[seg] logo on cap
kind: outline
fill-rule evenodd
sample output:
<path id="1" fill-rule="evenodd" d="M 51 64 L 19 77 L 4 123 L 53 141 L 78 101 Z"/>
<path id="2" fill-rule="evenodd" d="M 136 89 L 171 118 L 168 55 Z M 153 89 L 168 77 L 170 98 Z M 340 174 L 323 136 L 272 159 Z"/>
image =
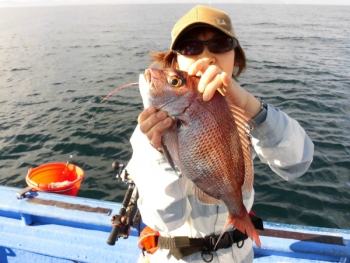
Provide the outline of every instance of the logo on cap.
<path id="1" fill-rule="evenodd" d="M 226 25 L 226 23 L 224 19 L 216 19 L 217 24 L 221 26 Z"/>

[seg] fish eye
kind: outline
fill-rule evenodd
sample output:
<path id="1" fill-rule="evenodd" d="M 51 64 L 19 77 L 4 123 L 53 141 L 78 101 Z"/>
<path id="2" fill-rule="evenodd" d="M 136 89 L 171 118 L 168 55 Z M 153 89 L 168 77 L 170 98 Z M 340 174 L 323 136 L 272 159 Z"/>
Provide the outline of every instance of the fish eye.
<path id="1" fill-rule="evenodd" d="M 182 84 L 182 79 L 176 76 L 170 76 L 168 79 L 169 84 L 174 87 L 177 88 L 181 86 Z"/>

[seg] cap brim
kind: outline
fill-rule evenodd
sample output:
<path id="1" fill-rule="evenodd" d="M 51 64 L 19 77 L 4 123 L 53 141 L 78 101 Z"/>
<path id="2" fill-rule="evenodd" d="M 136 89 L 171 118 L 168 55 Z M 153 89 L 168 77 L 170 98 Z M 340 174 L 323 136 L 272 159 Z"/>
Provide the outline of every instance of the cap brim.
<path id="1" fill-rule="evenodd" d="M 176 37 L 172 42 L 170 48 L 170 50 L 174 50 L 175 47 L 181 37 L 190 30 L 197 27 L 209 27 L 216 29 L 233 38 L 236 38 L 236 36 L 230 32 L 222 29 L 222 28 L 216 25 L 210 24 L 206 22 L 197 21 L 190 24 L 189 24 L 179 31 L 179 32 Z"/>

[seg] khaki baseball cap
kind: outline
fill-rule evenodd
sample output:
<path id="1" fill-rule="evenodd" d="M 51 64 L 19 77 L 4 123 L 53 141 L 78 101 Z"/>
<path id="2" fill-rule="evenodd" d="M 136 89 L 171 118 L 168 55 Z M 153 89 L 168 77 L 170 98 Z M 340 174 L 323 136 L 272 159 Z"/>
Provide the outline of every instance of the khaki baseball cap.
<path id="1" fill-rule="evenodd" d="M 210 7 L 198 5 L 193 8 L 186 14 L 178 20 L 178 21 L 174 26 L 171 33 L 172 40 L 170 48 L 172 51 L 176 43 L 176 42 L 181 34 L 194 25 L 201 24 L 208 25 L 218 29 L 228 35 L 228 36 L 236 38 L 232 25 L 230 17 L 224 12 Z"/>

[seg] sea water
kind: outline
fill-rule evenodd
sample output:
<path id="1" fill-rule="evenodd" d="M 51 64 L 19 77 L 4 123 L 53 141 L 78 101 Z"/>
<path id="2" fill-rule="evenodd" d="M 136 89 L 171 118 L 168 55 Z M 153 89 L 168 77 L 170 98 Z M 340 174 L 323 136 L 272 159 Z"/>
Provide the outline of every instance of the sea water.
<path id="1" fill-rule="evenodd" d="M 137 123 L 137 117 L 143 108 L 137 87 L 124 89 L 101 104 L 102 99 L 114 89 L 125 84 L 138 81 L 138 76 L 150 65 L 149 52 L 154 51 L 167 51 L 170 43 L 170 32 L 174 23 L 194 5 L 167 4 L 161 5 L 115 5 L 0 8 L 0 184 L 22 188 L 26 187 L 25 178 L 29 168 L 52 162 L 71 162 L 85 169 L 85 177 L 78 196 L 121 202 L 127 185 L 116 180 L 111 165 L 114 160 L 126 164 L 133 154 L 129 139 Z M 350 6 L 224 4 L 211 6 L 224 10 L 231 16 L 236 34 L 248 58 L 248 68 L 239 79 L 240 85 L 258 97 L 286 112 L 303 126 L 315 145 L 314 161 L 306 174 L 294 181 L 288 182 L 272 172 L 268 166 L 255 159 L 255 203 L 252 209 L 266 221 L 350 229 L 350 119 Z M 153 175 L 144 174 L 151 179 Z"/>

